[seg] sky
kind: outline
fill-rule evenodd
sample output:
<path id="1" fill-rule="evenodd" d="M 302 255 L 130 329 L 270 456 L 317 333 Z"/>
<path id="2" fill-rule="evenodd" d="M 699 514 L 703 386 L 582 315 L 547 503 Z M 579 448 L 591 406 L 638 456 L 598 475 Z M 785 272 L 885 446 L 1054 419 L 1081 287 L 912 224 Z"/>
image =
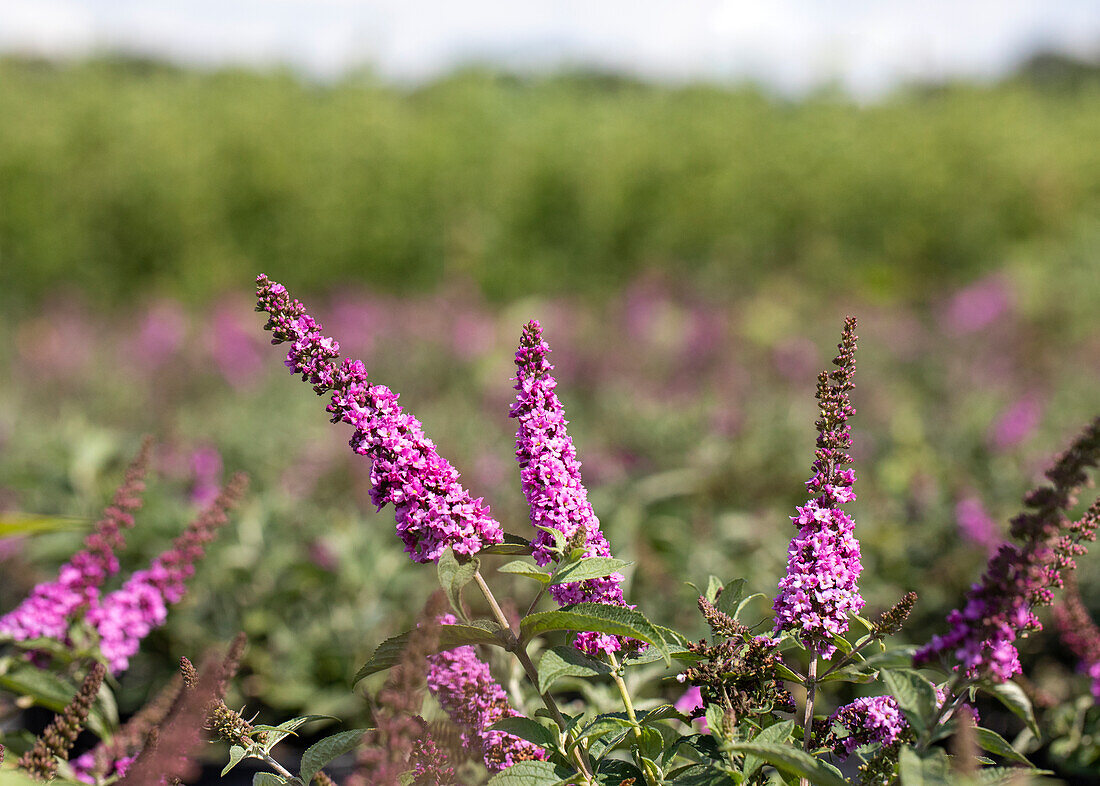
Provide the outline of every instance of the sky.
<path id="1" fill-rule="evenodd" d="M 1100 0 L 623 0 L 191 0 L 0 0 L 0 51 L 67 57 L 107 50 L 146 54 L 186 63 L 259 65 L 288 64 L 315 78 L 330 78 L 366 64 L 394 81 L 422 81 L 469 62 L 494 63 L 518 70 L 584 65 L 664 80 L 756 80 L 781 92 L 797 94 L 827 83 L 840 83 L 856 95 L 874 96 L 906 81 L 951 78 L 995 78 L 1041 49 L 1095 59 L 1100 53 Z"/>

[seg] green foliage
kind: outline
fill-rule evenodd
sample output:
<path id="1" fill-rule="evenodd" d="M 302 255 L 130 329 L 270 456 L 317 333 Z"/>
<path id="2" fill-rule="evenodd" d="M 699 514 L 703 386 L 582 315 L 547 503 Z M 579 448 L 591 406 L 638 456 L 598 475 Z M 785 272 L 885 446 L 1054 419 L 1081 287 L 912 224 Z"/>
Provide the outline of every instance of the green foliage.
<path id="1" fill-rule="evenodd" d="M 209 73 L 135 68 L 109 60 L 62 66 L 0 60 L 0 203 L 0 240 L 11 298 L 38 298 L 63 283 L 123 300 L 151 288 L 184 292 L 197 303 L 264 268 L 277 278 L 293 270 L 300 286 L 316 289 L 335 281 L 358 281 L 391 291 L 423 290 L 450 276 L 469 276 L 490 296 L 509 298 L 536 292 L 609 292 L 652 264 L 674 265 L 699 281 L 727 288 L 758 284 L 765 269 L 800 277 L 808 286 L 853 287 L 875 293 L 927 292 L 947 281 L 966 281 L 1017 242 L 1064 237 L 1079 216 L 1096 215 L 1100 166 L 1093 142 L 1100 134 L 1097 90 L 1050 96 L 1022 84 L 913 91 L 868 106 L 830 95 L 795 103 L 770 99 L 752 88 L 629 85 L 612 88 L 573 75 L 527 80 L 480 72 L 466 72 L 408 91 L 359 76 L 329 85 L 236 70 Z"/>

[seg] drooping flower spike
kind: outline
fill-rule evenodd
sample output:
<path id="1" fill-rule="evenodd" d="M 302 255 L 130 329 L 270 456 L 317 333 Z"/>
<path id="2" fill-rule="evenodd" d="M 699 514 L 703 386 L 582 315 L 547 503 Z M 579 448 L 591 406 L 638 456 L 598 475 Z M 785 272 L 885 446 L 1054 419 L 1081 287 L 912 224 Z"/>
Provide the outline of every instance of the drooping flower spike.
<path id="1" fill-rule="evenodd" d="M 247 484 L 247 475 L 236 474 L 218 496 L 175 540 L 172 547 L 154 559 L 148 569 L 135 571 L 119 590 L 111 593 L 89 611 L 87 619 L 100 636 L 100 651 L 106 659 L 113 674 L 117 675 L 128 667 L 130 658 L 138 651 L 141 641 L 152 631 L 166 622 L 168 605 L 179 602 L 186 592 L 186 582 L 194 574 L 196 562 L 203 556 L 206 544 L 214 539 L 218 531 L 228 520 L 228 511 L 237 504 Z"/>
<path id="2" fill-rule="evenodd" d="M 503 527 L 491 517 L 488 507 L 481 498 L 475 498 L 460 484 L 458 471 L 440 455 L 416 418 L 403 411 L 396 394 L 383 385 L 370 385 L 363 362 L 346 358 L 339 362 L 339 344 L 322 333 L 322 326 L 307 314 L 301 302 L 291 299 L 285 287 L 260 274 L 257 280 L 258 311 L 265 311 L 269 317 L 265 328 L 272 332 L 272 344 L 289 343 L 285 366 L 312 384 L 316 393 L 331 397 L 327 408 L 334 422 L 344 421 L 355 428 L 350 444 L 355 452 L 371 459 L 371 499 L 380 509 L 389 503 L 394 505 L 397 530 L 408 554 L 415 562 L 435 562 L 449 545 L 456 554 L 471 555 L 492 544 L 503 542 Z"/>
<path id="3" fill-rule="evenodd" d="M 473 646 L 461 646 L 429 657 L 427 680 L 429 689 L 452 720 L 464 733 L 464 742 L 468 747 L 480 752 L 486 767 L 492 772 L 497 772 L 523 760 L 544 760 L 546 755 L 544 750 L 527 741 L 504 732 L 491 730 L 490 726 L 505 718 L 519 715 L 511 706 L 503 689 L 493 677 L 487 664 L 480 660 Z M 457 618 L 447 613 L 438 619 L 441 625 L 455 624 Z"/>
<path id="4" fill-rule="evenodd" d="M 816 396 L 820 410 L 813 476 L 806 484 L 811 499 L 790 519 L 799 530 L 789 545 L 787 573 L 779 582 L 779 591 L 773 605 L 776 631 L 791 631 L 805 645 L 822 657 L 830 658 L 836 649 L 832 638 L 847 631 L 849 614 L 859 612 L 864 604 L 857 582 L 862 569 L 859 544 L 854 535 L 854 520 L 840 507 L 856 498 L 852 488 L 856 478 L 854 470 L 842 468 L 850 464 L 851 428 L 846 421 L 856 413 L 849 400 L 855 368 L 856 319 L 847 317 L 832 372 L 820 372 Z"/>
<path id="5" fill-rule="evenodd" d="M 1097 703 L 1100 703 L 1100 629 L 1094 621 L 1085 605 L 1073 575 L 1066 579 L 1066 593 L 1062 603 L 1054 607 L 1054 618 L 1062 640 L 1069 649 L 1079 660 L 1079 669 L 1091 678 L 1091 691 Z"/>
<path id="6" fill-rule="evenodd" d="M 117 489 L 111 503 L 84 542 L 84 548 L 61 567 L 55 580 L 38 584 L 20 605 L 0 619 L 0 635 L 6 635 L 18 641 L 40 638 L 51 638 L 62 642 L 67 639 L 69 626 L 78 612 L 94 606 L 99 599 L 99 590 L 105 580 L 118 572 L 119 566 L 116 554 L 125 544 L 123 531 L 134 526 L 133 512 L 141 507 L 144 478 L 152 441 L 147 437 L 127 470 L 122 483 Z"/>
<path id="7" fill-rule="evenodd" d="M 567 432 L 564 409 L 555 392 L 556 384 L 548 357 L 550 350 L 543 338 L 539 321 L 532 321 L 525 326 L 515 358 L 517 395 L 509 414 L 518 421 L 515 453 L 521 469 L 522 488 L 530 508 L 530 519 L 537 532 L 532 542 L 535 561 L 544 566 L 553 559 L 554 538 L 546 529 L 559 531 L 567 543 L 583 544 L 586 556 L 611 556 L 610 548 L 587 496 L 573 442 Z M 562 605 L 586 601 L 626 606 L 621 586 L 624 576 L 614 573 L 606 577 L 550 586 L 550 594 Z M 640 644 L 632 640 L 587 631 L 576 638 L 575 646 L 591 655 L 603 651 L 615 651 Z"/>
<path id="8" fill-rule="evenodd" d="M 98 694 L 106 672 L 102 663 L 96 662 L 90 668 L 76 694 L 45 730 L 37 738 L 34 745 L 19 759 L 18 766 L 36 780 L 51 781 L 56 776 L 58 759 L 67 760 L 70 751 L 84 727 L 90 710 Z"/>
<path id="9" fill-rule="evenodd" d="M 1100 520 L 1100 499 L 1080 519 L 1071 522 L 1066 512 L 1075 506 L 1079 490 L 1087 479 L 1086 470 L 1097 465 L 1100 455 L 1100 419 L 1094 420 L 1045 474 L 1051 485 L 1039 486 L 1024 497 L 1025 511 L 1013 519 L 1010 532 L 1014 542 L 1004 543 L 990 559 L 983 577 L 967 593 L 965 606 L 948 614 L 949 632 L 935 637 L 913 656 L 916 666 L 942 660 L 962 670 L 969 679 L 988 677 L 1003 682 L 1021 671 L 1015 640 L 1043 627 L 1032 608 L 1052 603 L 1054 589 L 1062 586 L 1062 574 L 1075 568 L 1074 558 L 1087 552 L 1083 542 L 1094 540 Z"/>

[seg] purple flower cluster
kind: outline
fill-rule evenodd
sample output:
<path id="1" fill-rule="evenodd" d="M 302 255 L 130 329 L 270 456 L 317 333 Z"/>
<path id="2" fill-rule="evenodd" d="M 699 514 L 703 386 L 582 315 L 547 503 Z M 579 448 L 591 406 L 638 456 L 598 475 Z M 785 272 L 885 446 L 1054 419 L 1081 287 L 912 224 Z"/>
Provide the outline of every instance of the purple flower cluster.
<path id="1" fill-rule="evenodd" d="M 973 496 L 967 496 L 958 502 L 955 509 L 957 525 L 960 532 L 967 540 L 990 551 L 995 550 L 1002 541 L 997 524 L 987 512 L 980 499 Z"/>
<path id="2" fill-rule="evenodd" d="M 115 552 L 126 544 L 122 531 L 134 525 L 133 512 L 141 506 L 141 494 L 144 489 L 143 479 L 151 445 L 147 439 L 125 474 L 124 480 L 92 532 L 85 540 L 83 549 L 75 554 L 60 570 L 56 580 L 38 584 L 20 605 L 0 619 L 0 634 L 22 641 L 44 637 L 64 641 L 68 638 L 68 627 L 80 610 L 87 610 L 95 606 L 99 598 L 99 589 L 105 580 L 119 571 L 119 564 Z"/>
<path id="3" fill-rule="evenodd" d="M 548 530 L 558 531 L 569 544 L 583 545 L 586 556 L 610 556 L 610 547 L 600 528 L 581 479 L 580 466 L 573 443 L 567 432 L 563 407 L 555 393 L 556 381 L 551 374 L 553 367 L 548 360 L 549 346 L 543 339 L 539 321 L 532 321 L 525 326 L 515 357 L 517 397 L 510 410 L 510 416 L 518 421 L 516 456 L 521 468 L 522 488 L 529 505 L 531 524 L 539 530 L 532 543 L 534 558 L 539 565 L 547 565 L 554 557 L 554 538 Z M 562 605 L 586 601 L 626 606 L 621 586 L 623 575 L 615 573 L 606 577 L 550 586 L 550 594 Z M 587 632 L 577 636 L 575 647 L 593 656 L 600 651 L 617 651 L 637 643 L 616 636 Z"/>
<path id="4" fill-rule="evenodd" d="M 1087 479 L 1085 469 L 1096 466 L 1100 453 L 1100 419 L 1093 421 L 1045 475 L 1052 483 L 1029 492 L 1024 501 L 1029 510 L 1012 519 L 1011 534 L 1014 542 L 1005 542 L 990 559 L 982 579 L 970 587 L 964 608 L 953 610 L 946 619 L 951 629 L 945 635 L 937 635 L 913 656 L 917 666 L 952 656 L 968 678 L 977 679 L 986 675 L 1003 682 L 1021 671 L 1015 639 L 1043 628 L 1032 607 L 1051 604 L 1054 588 L 1062 586 L 1062 573 L 1075 567 L 1074 558 L 1087 552 L 1082 542 L 1093 540 L 1100 521 L 1100 499 L 1079 520 L 1071 522 L 1065 512 L 1076 504 L 1077 493 Z"/>
<path id="5" fill-rule="evenodd" d="M 493 773 L 511 766 L 518 761 L 545 759 L 545 751 L 525 740 L 503 732 L 488 730 L 492 725 L 504 718 L 519 715 L 510 705 L 504 691 L 493 677 L 487 664 L 480 660 L 473 646 L 461 646 L 429 657 L 428 687 L 455 724 L 462 728 L 464 744 L 481 752 L 486 766 Z M 447 614 L 440 617 L 439 622 L 444 625 L 455 624 L 454 615 Z"/>
<path id="6" fill-rule="evenodd" d="M 812 498 L 790 519 L 800 530 L 789 545 L 787 573 L 779 582 L 779 591 L 773 605 L 776 631 L 793 631 L 806 646 L 829 659 L 836 649 L 832 638 L 847 631 L 849 614 L 859 612 L 865 603 L 856 584 L 862 569 L 859 544 L 854 535 L 854 520 L 839 507 L 856 498 L 852 486 L 856 480 L 854 470 L 840 468 L 851 463 L 851 428 L 847 421 L 855 412 L 848 400 L 855 368 L 856 320 L 850 316 L 846 321 L 839 353 L 833 362 L 838 367 L 830 374 L 823 371 L 819 376 L 817 394 L 821 416 L 816 424 L 819 432 L 813 465 L 814 475 L 806 484 Z"/>
<path id="7" fill-rule="evenodd" d="M 334 422 L 344 421 L 355 428 L 350 444 L 354 451 L 371 459 L 371 499 L 380 509 L 390 502 L 394 507 L 398 533 L 408 554 L 418 563 L 436 561 L 448 545 L 458 554 L 470 555 L 503 540 L 503 530 L 481 498 L 474 499 L 460 483 L 458 471 L 438 453 L 433 442 L 425 435 L 418 420 L 401 409 L 397 395 L 382 385 L 369 385 L 364 365 L 359 360 L 345 359 L 338 365 L 339 345 L 335 340 L 323 335 L 321 325 L 305 312 L 303 304 L 290 298 L 286 288 L 262 275 L 257 278 L 258 309 L 270 315 L 265 328 L 272 332 L 272 344 L 290 343 L 285 365 L 312 385 L 319 395 L 330 394 L 328 409 Z"/>
<path id="8" fill-rule="evenodd" d="M 154 559 L 149 568 L 134 572 L 120 589 L 105 596 L 102 601 L 89 610 L 87 620 L 98 632 L 100 650 L 107 661 L 112 673 L 117 674 L 128 668 L 130 658 L 138 651 L 141 641 L 154 629 L 164 624 L 167 618 L 167 606 L 181 600 L 186 591 L 186 582 L 195 572 L 195 564 L 204 554 L 205 544 L 213 540 L 218 529 L 228 520 L 227 510 L 234 505 L 243 491 L 246 480 L 243 475 L 237 475 L 203 513 L 196 518 L 174 542 L 172 547 Z"/>
<path id="9" fill-rule="evenodd" d="M 96 764 L 94 751 L 89 751 L 74 759 L 70 764 L 76 780 L 86 783 L 92 784 L 96 783 L 96 773 L 99 769 Z M 110 777 L 121 778 L 125 776 L 136 756 L 125 756 L 110 763 L 109 769 L 102 777 Z"/>
<path id="10" fill-rule="evenodd" d="M 886 746 L 894 743 L 909 727 L 894 697 L 890 696 L 862 697 L 836 710 L 828 719 L 828 725 L 838 724 L 843 727 L 848 735 L 839 739 L 830 733 L 829 742 L 837 755 L 845 759 L 858 748 L 876 742 Z"/>

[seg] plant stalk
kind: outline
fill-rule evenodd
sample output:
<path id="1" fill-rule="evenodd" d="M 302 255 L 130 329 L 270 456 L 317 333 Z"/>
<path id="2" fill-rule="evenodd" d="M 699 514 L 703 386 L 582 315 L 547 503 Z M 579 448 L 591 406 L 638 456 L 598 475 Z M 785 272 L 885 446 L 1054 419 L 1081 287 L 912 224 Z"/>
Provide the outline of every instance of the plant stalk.
<path id="1" fill-rule="evenodd" d="M 803 720 L 803 748 L 806 753 L 811 751 L 812 735 L 813 711 L 816 693 L 818 659 L 816 653 L 811 652 L 811 658 L 807 672 L 806 687 L 806 697 Z M 801 777 L 799 786 L 811 786 L 809 779 Z"/>
<path id="2" fill-rule="evenodd" d="M 583 754 L 578 748 L 574 747 L 574 740 L 566 722 L 552 695 L 548 692 L 539 691 L 539 695 L 564 737 L 566 746 L 572 750 L 574 759 L 587 784 L 593 783 L 593 777 Z M 474 578 L 487 601 L 497 622 L 515 638 L 515 634 L 491 590 L 478 569 L 474 573 Z M 537 671 L 526 650 L 525 645 L 517 640 L 517 644 L 513 652 L 523 668 L 528 679 L 538 691 L 538 676 Z"/>

